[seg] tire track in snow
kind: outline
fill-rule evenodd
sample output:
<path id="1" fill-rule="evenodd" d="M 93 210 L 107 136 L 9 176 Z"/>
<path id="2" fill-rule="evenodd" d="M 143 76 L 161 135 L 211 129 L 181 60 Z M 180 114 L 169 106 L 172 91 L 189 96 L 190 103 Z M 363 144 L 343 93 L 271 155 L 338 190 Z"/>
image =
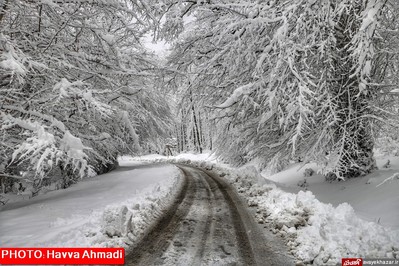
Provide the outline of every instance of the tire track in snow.
<path id="1" fill-rule="evenodd" d="M 125 265 L 278 265 L 289 265 L 266 247 L 266 241 L 261 230 L 253 219 L 235 191 L 227 182 L 210 172 L 187 166 L 178 165 L 185 177 L 185 185 L 172 206 L 153 227 L 149 232 L 126 257 Z"/>

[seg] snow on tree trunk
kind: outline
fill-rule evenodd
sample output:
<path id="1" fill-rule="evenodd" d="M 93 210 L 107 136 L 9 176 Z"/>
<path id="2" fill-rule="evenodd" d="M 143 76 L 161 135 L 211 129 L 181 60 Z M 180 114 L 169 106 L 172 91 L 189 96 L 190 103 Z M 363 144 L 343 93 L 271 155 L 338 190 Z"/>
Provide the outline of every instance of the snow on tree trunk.
<path id="1" fill-rule="evenodd" d="M 353 71 L 357 69 L 359 63 L 352 56 L 353 47 L 351 46 L 354 36 L 360 29 L 361 23 L 355 18 L 361 14 L 362 7 L 360 3 L 345 7 L 345 12 L 341 13 L 334 28 L 334 35 L 336 42 L 336 54 L 333 59 L 334 64 L 330 79 L 332 91 L 332 95 L 333 103 L 336 107 L 337 118 L 335 127 L 333 125 L 336 147 L 332 154 L 339 154 L 339 160 L 336 166 L 335 171 L 338 177 L 354 177 L 367 174 L 377 167 L 373 155 L 374 141 L 371 132 L 371 128 L 370 121 L 364 118 L 369 112 L 368 107 L 372 92 L 363 87 L 368 85 Z M 364 54 L 367 51 L 356 51 Z M 373 44 L 368 39 L 369 45 Z"/>

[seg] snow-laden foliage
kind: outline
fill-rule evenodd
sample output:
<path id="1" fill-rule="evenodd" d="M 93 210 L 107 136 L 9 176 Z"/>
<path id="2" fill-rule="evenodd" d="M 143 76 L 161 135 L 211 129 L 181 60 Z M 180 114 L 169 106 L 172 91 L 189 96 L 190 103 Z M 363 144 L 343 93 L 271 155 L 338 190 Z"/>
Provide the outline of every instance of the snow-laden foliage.
<path id="1" fill-rule="evenodd" d="M 190 78 L 190 90 L 202 106 L 213 107 L 213 116 L 216 122 L 218 135 L 214 145 L 218 153 L 232 162 L 240 164 L 256 158 L 264 158 L 265 163 L 286 159 L 313 160 L 324 166 L 324 173 L 333 172 L 339 178 L 358 176 L 368 173 L 376 167 L 373 156 L 374 137 L 383 122 L 392 122 L 392 114 L 397 112 L 387 100 L 382 100 L 387 91 L 385 85 L 391 78 L 381 57 L 389 55 L 389 47 L 381 38 L 392 25 L 386 26 L 387 17 L 392 20 L 397 12 L 389 2 L 380 0 L 364 1 L 347 0 L 333 1 L 328 0 L 316 1 L 295 0 L 275 1 L 219 1 L 186 2 L 181 6 L 172 4 L 168 6 L 181 16 L 189 14 L 187 29 L 181 33 L 175 45 L 175 50 L 169 58 L 170 63 L 178 73 Z M 171 25 L 166 23 L 166 33 Z"/>
<path id="2" fill-rule="evenodd" d="M 115 162 L 118 154 L 140 152 L 142 144 L 168 134 L 171 119 L 168 105 L 163 101 L 160 87 L 155 85 L 156 61 L 145 51 L 140 42 L 143 35 L 157 22 L 146 3 L 139 1 L 114 0 L 110 1 L 50 1 L 0 1 L 0 161 L 7 162 L 6 172 L 18 165 L 32 173 L 30 178 L 34 180 L 46 177 L 50 171 L 57 166 L 70 175 L 84 176 L 93 172 L 102 172 Z"/>

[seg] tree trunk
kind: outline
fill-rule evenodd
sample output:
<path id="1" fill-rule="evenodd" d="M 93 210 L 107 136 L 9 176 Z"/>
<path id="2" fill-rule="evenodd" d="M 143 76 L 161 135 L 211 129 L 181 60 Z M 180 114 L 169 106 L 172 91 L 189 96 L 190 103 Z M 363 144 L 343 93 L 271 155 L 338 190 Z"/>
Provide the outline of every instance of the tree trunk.
<path id="1" fill-rule="evenodd" d="M 0 25 L 8 8 L 9 0 L 5 0 L 3 4 L 0 8 Z"/>
<path id="2" fill-rule="evenodd" d="M 191 107 L 193 114 L 194 128 L 193 132 L 194 136 L 193 135 L 194 139 L 195 147 L 201 154 L 202 152 L 202 144 L 201 142 L 199 129 L 197 116 L 196 115 L 195 109 L 192 97 L 191 90 L 190 92 L 190 97 Z"/>
<path id="3" fill-rule="evenodd" d="M 6 193 L 5 184 L 5 177 L 0 177 L 0 180 L 2 192 L 4 195 Z"/>
<path id="4" fill-rule="evenodd" d="M 354 33 L 358 31 L 360 26 L 356 21 L 355 16 L 359 15 L 361 11 L 361 2 L 351 8 L 347 13 L 343 12 L 338 22 L 334 33 L 336 40 L 336 55 L 334 61 L 335 67 L 331 84 L 333 91 L 333 95 L 334 103 L 337 109 L 337 121 L 334 128 L 334 142 L 339 145 L 341 151 L 336 173 L 343 177 L 349 178 L 364 175 L 371 172 L 376 167 L 373 153 L 374 141 L 371 132 L 370 125 L 370 121 L 363 117 L 368 111 L 370 92 L 361 92 L 359 88 L 359 80 L 356 75 L 352 75 L 356 66 L 353 58 L 351 58 L 350 44 Z"/>

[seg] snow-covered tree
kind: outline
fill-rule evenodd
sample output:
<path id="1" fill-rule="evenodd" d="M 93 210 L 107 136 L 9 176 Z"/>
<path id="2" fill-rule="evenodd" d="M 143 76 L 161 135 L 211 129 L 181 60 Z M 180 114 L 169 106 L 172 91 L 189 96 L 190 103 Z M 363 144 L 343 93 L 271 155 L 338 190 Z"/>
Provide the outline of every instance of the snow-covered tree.
<path id="1" fill-rule="evenodd" d="M 192 78 L 189 73 L 178 73 L 171 71 L 165 75 L 166 85 L 175 99 L 176 104 L 174 111 L 176 114 L 175 124 L 176 146 L 178 152 L 186 152 L 188 151 L 201 153 L 206 150 L 212 150 L 212 143 L 214 128 L 214 123 L 209 116 L 209 111 L 203 108 L 206 104 L 195 86 L 192 86 L 193 82 Z"/>
<path id="2" fill-rule="evenodd" d="M 147 53 L 141 44 L 141 37 L 155 26 L 157 22 L 146 2 L 117 0 L 105 1 L 82 0 L 78 1 L 61 0 L 29 1 L 22 0 L 12 1 L 0 1 L 0 138 L 0 161 L 7 162 L 4 171 L 8 171 L 15 165 L 23 165 L 25 169 L 34 174 L 31 178 L 40 182 L 54 167 L 60 167 L 63 171 L 75 176 L 83 176 L 94 172 L 104 172 L 114 163 L 118 154 L 139 152 L 141 144 L 167 134 L 171 123 L 169 108 L 162 98 L 162 90 L 155 85 L 157 61 Z"/>
<path id="3" fill-rule="evenodd" d="M 201 102 L 196 101 L 196 97 L 193 92 L 189 89 L 188 90 L 184 89 L 181 93 L 182 93 L 178 107 L 177 113 L 178 113 L 176 124 L 177 146 L 179 152 L 186 151 L 192 151 L 201 153 L 205 150 L 211 150 L 212 141 L 211 126 L 211 122 L 207 116 L 207 112 L 203 110 L 203 106 Z M 190 87 L 190 84 L 186 85 Z"/>
<path id="4" fill-rule="evenodd" d="M 397 30 L 399 26 L 398 13 L 399 15 L 399 3 L 396 1 L 388 1 L 388 7 L 382 14 L 381 25 L 379 31 L 379 37 L 376 45 L 379 47 L 379 53 L 376 54 L 377 67 L 373 69 L 373 76 L 376 82 L 379 86 L 381 96 L 378 100 L 379 106 L 385 106 L 381 112 L 388 112 L 393 114 L 390 119 L 386 119 L 388 123 L 381 123 L 381 130 L 378 132 L 377 147 L 383 151 L 399 155 L 399 104 L 399 91 L 398 87 L 399 81 L 399 62 L 398 58 L 399 54 L 399 33 Z"/>
<path id="5" fill-rule="evenodd" d="M 175 45 L 175 51 L 169 59 L 177 73 L 189 73 L 192 78 L 190 89 L 197 92 L 198 100 L 214 108 L 214 117 L 218 122 L 218 138 L 214 145 L 220 155 L 238 164 L 260 157 L 267 163 L 294 158 L 316 161 L 324 166 L 325 173 L 332 172 L 339 178 L 359 176 L 371 172 L 375 167 L 373 155 L 374 137 L 381 123 L 390 120 L 389 105 L 380 103 L 384 90 L 380 86 L 386 82 L 387 75 L 380 70 L 386 64 L 381 58 L 387 45 L 382 39 L 388 28 L 380 21 L 387 16 L 392 19 L 398 14 L 388 1 L 382 0 L 361 1 L 357 0 L 323 1 L 294 0 L 274 1 L 246 1 L 242 0 L 228 1 L 219 0 L 215 1 L 177 1 L 168 5 L 172 19 L 164 25 L 166 34 L 179 34 L 170 29 L 181 29 L 181 18 L 188 15 L 190 19 L 189 29 L 180 34 Z"/>

